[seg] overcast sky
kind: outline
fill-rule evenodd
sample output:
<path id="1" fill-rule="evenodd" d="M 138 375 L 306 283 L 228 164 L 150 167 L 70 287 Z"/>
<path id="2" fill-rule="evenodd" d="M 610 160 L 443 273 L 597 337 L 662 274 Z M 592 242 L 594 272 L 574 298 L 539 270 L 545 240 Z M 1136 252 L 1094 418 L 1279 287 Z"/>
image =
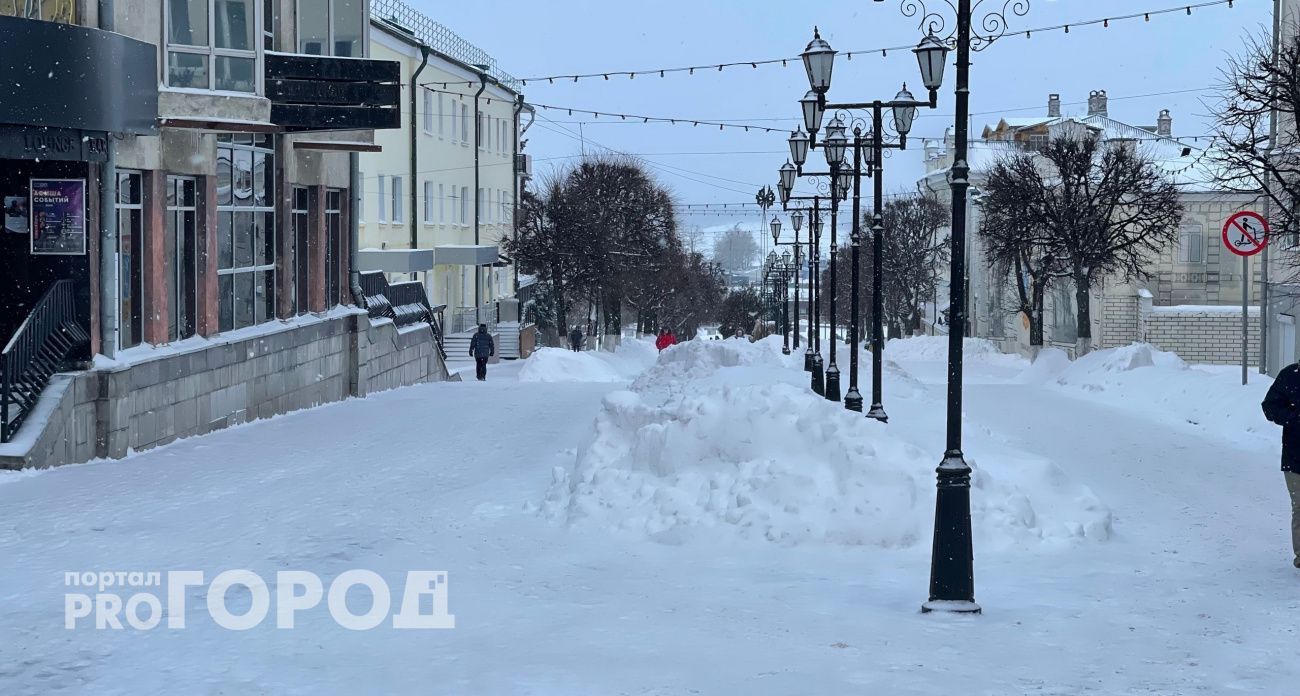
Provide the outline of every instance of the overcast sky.
<path id="1" fill-rule="evenodd" d="M 839 52 L 913 44 L 921 38 L 915 20 L 901 16 L 898 0 L 822 0 L 815 2 L 684 0 L 629 2 L 622 0 L 482 0 L 466 4 L 407 0 L 495 57 L 502 68 L 519 77 L 669 67 L 796 56 L 810 40 L 814 23 Z M 1172 110 L 1175 136 L 1198 136 L 1210 132 L 1203 100 L 1209 98 L 1226 55 L 1238 52 L 1242 35 L 1268 31 L 1274 0 L 1236 0 L 1232 9 L 1224 5 L 1133 20 L 1071 30 L 1010 36 L 974 57 L 972 72 L 973 135 L 1000 116 L 1031 116 L 1045 113 L 1048 93 L 1061 93 L 1066 113 L 1085 112 L 1089 90 L 1104 89 L 1110 94 L 1110 116 L 1137 125 L 1153 125 L 1161 108 Z M 683 203 L 735 203 L 752 201 L 758 186 L 776 183 L 776 169 L 789 156 L 784 135 L 596 119 L 539 110 L 539 118 L 526 135 L 537 173 L 573 160 L 585 145 L 588 153 L 608 148 L 641 157 Z M 529 102 L 612 112 L 754 123 L 791 129 L 798 123 L 798 100 L 808 88 L 801 65 L 793 61 L 786 67 L 733 68 L 685 74 L 528 84 L 524 91 Z M 908 51 L 837 59 L 831 93 L 833 101 L 890 99 L 906 80 L 920 97 L 916 61 Z M 1013 31 L 1181 6 L 1180 0 L 1032 0 L 1028 16 L 1009 18 Z M 921 111 L 912 136 L 939 137 L 953 120 L 953 69 L 949 68 L 937 111 Z M 906 153 L 897 153 L 886 165 L 886 190 L 912 189 L 922 169 L 916 140 Z M 709 227 L 745 219 L 697 215 L 683 222 Z M 985 7 L 1001 6 L 1003 0 L 986 0 Z M 929 0 L 949 13 L 941 0 Z"/>

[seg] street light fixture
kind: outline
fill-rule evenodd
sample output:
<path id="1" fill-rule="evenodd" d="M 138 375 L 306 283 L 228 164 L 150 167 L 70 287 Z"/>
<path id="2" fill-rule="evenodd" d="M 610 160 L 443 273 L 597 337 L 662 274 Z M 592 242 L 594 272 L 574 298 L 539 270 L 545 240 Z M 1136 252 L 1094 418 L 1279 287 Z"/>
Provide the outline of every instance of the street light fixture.
<path id="1" fill-rule="evenodd" d="M 825 112 L 824 101 L 814 91 L 809 90 L 803 98 L 799 100 L 804 118 L 804 125 L 811 139 L 815 139 L 817 133 L 821 128 Z"/>
<path id="2" fill-rule="evenodd" d="M 791 154 L 791 158 L 796 167 L 802 167 L 806 161 L 811 141 L 809 135 L 802 128 L 798 128 L 793 132 L 789 138 L 789 145 Z"/>
<path id="3" fill-rule="evenodd" d="M 804 216 L 801 210 L 796 209 L 790 216 L 791 223 L 796 233 L 801 232 Z"/>
<path id="4" fill-rule="evenodd" d="M 819 95 L 823 95 L 829 90 L 836 51 L 824 40 L 820 37 L 819 30 L 815 27 L 814 36 L 801 55 L 809 81 L 810 89 Z"/>
<path id="5" fill-rule="evenodd" d="M 913 51 L 917 58 L 922 79 L 922 84 L 930 93 L 931 104 L 937 104 L 937 91 L 942 85 L 946 63 L 946 59 L 949 49 L 938 37 L 930 32 Z"/>
<path id="6" fill-rule="evenodd" d="M 779 241 L 779 237 L 781 229 L 781 222 L 778 216 L 774 216 L 770 223 L 770 229 L 774 245 L 776 245 Z"/>
<path id="7" fill-rule="evenodd" d="M 787 193 L 793 189 L 794 182 L 796 174 L 796 167 L 788 161 L 779 168 L 780 185 Z"/>
<path id="8" fill-rule="evenodd" d="M 900 136 L 905 138 L 910 131 L 914 120 L 917 114 L 916 106 L 908 106 L 907 103 L 915 103 L 915 98 L 904 83 L 903 87 L 895 97 L 895 103 L 892 109 L 895 127 Z"/>

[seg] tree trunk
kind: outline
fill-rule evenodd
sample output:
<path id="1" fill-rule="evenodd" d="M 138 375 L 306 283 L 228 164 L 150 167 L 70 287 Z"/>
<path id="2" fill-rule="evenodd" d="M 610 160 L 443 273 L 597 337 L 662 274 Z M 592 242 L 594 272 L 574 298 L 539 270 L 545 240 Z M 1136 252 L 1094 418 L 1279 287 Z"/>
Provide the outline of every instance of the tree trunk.
<path id="1" fill-rule="evenodd" d="M 1090 295 L 1090 275 L 1077 268 L 1074 273 L 1074 277 L 1076 288 L 1077 322 L 1076 357 L 1080 357 L 1089 353 L 1092 347 L 1092 337 Z"/>
<path id="2" fill-rule="evenodd" d="M 566 304 L 564 299 L 563 282 L 559 264 L 555 262 L 552 266 L 552 274 L 554 298 L 556 309 L 556 333 L 560 338 L 557 346 L 563 342 L 563 337 L 568 335 L 570 328 L 568 324 L 566 309 Z"/>
<path id="3" fill-rule="evenodd" d="M 1028 314 L 1030 323 L 1029 330 L 1031 351 L 1035 352 L 1044 345 L 1044 300 L 1046 287 L 1045 283 L 1036 280 L 1032 282 L 1031 297 L 1031 309 Z"/>

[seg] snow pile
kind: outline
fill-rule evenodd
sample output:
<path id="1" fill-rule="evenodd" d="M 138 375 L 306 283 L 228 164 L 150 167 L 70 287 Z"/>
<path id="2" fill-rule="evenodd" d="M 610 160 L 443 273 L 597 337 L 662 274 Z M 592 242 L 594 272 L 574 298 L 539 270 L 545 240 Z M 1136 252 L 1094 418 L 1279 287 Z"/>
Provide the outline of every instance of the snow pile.
<path id="1" fill-rule="evenodd" d="M 557 348 L 540 348 L 525 361 L 518 377 L 521 382 L 626 382 L 632 379 L 655 361 L 656 353 L 652 344 L 639 340 L 624 341 L 614 352 L 587 351 L 579 352 Z"/>
<path id="2" fill-rule="evenodd" d="M 667 543 L 679 543 L 698 537 L 726 537 L 788 545 L 821 544 L 899 548 L 927 543 L 933 530 L 935 457 L 897 437 L 887 428 L 809 392 L 802 371 L 785 366 L 782 356 L 768 345 L 731 342 L 685 344 L 669 351 L 628 390 L 606 395 L 590 441 L 580 448 L 572 468 L 557 467 L 541 512 L 554 520 L 630 532 Z M 1111 515 L 1086 488 L 1071 484 L 1060 468 L 1040 460 L 999 459 L 1006 472 L 974 471 L 972 505 L 978 534 L 984 543 L 1108 538 Z M 778 370 L 787 380 L 769 379 Z"/>
<path id="3" fill-rule="evenodd" d="M 949 340 L 947 336 L 919 336 L 907 338 L 889 340 L 885 346 L 886 358 L 894 361 L 945 362 L 948 357 Z M 980 338 L 966 338 L 963 347 L 963 356 L 965 360 L 996 364 L 1023 364 L 1023 358 L 1018 355 L 1003 353 L 995 342 Z"/>
<path id="4" fill-rule="evenodd" d="M 1145 416 L 1185 425 L 1190 424 L 1217 437 L 1277 440 L 1279 431 L 1263 417 L 1260 404 L 1272 381 L 1269 377 L 1251 373 L 1249 385 L 1242 386 L 1239 367 L 1188 365 L 1174 353 L 1162 351 L 1152 345 L 1136 343 L 1125 347 L 1095 351 L 1071 363 L 1058 351 L 1042 351 L 1037 362 L 1022 374 L 1021 382 L 1041 383 L 1072 392 L 1116 409 L 1141 412 Z"/>

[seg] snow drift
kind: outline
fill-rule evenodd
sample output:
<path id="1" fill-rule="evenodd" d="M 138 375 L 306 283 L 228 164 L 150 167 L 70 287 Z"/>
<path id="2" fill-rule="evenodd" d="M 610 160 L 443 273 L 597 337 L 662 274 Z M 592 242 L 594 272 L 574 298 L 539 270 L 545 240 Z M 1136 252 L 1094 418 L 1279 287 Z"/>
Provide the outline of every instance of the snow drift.
<path id="1" fill-rule="evenodd" d="M 526 360 L 517 378 L 523 382 L 627 382 L 654 363 L 656 354 L 653 344 L 643 340 L 628 340 L 619 345 L 614 352 L 590 351 L 577 352 L 558 348 L 540 348 Z"/>
<path id="2" fill-rule="evenodd" d="M 909 547 L 928 541 L 933 524 L 934 456 L 898 438 L 889 429 L 809 392 L 805 374 L 766 342 L 689 342 L 670 350 L 628 390 L 606 395 L 590 441 L 579 449 L 572 468 L 557 467 L 542 512 L 557 521 L 628 531 L 673 544 L 701 536 L 724 536 L 788 545 L 815 543 L 858 546 Z M 1011 463 L 999 458 L 1008 471 L 974 471 L 972 503 L 977 532 L 983 541 L 1107 539 L 1111 515 L 1086 488 L 1071 484 L 1061 470 L 1045 460 L 1022 459 Z"/>

